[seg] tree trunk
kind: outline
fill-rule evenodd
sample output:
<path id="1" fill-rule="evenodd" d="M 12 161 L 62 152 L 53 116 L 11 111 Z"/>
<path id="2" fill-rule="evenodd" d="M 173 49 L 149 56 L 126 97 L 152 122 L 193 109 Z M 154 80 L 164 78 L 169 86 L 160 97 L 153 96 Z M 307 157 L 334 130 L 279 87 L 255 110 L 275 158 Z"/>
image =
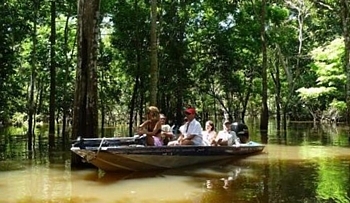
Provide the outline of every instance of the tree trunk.
<path id="1" fill-rule="evenodd" d="M 72 57 L 69 55 L 73 55 L 75 50 L 74 48 L 76 47 L 77 40 L 74 40 L 73 48 L 70 53 L 68 46 L 69 48 L 69 41 L 68 43 L 69 33 L 69 20 L 71 17 L 71 9 L 69 9 L 66 15 L 65 25 L 64 32 L 64 46 L 63 50 L 64 50 L 65 59 L 64 70 L 65 70 L 64 81 L 68 81 L 70 80 L 70 65 L 72 61 Z M 69 93 L 67 93 L 63 95 L 63 106 L 62 111 L 63 115 L 62 122 L 62 139 L 66 139 L 67 135 L 67 126 L 69 125 L 72 118 L 72 115 L 70 111 Z M 67 85 L 66 82 L 63 85 L 63 89 L 67 89 Z M 77 37 L 77 33 L 76 31 L 75 38 L 76 39 Z M 66 119 L 69 118 L 69 120 Z"/>
<path id="2" fill-rule="evenodd" d="M 350 127 L 350 11 L 349 4 L 348 0 L 343 0 L 341 1 L 342 9 L 342 15 L 343 33 L 345 49 L 344 60 L 344 65 L 347 78 L 346 81 L 346 94 L 347 114 L 347 123 Z"/>
<path id="3" fill-rule="evenodd" d="M 252 82 L 254 77 L 251 75 L 249 79 L 249 80 L 248 84 L 249 83 L 246 94 L 244 98 L 242 106 L 241 119 L 242 122 L 245 123 L 245 116 L 249 100 L 251 92 L 252 92 L 252 86 L 253 82 Z"/>
<path id="4" fill-rule="evenodd" d="M 62 139 L 65 140 L 66 140 L 67 136 L 66 136 L 67 120 L 67 111 L 63 111 L 62 114 L 63 114 L 62 117 Z"/>
<path id="5" fill-rule="evenodd" d="M 135 111 L 136 103 L 139 90 L 140 79 L 141 59 L 141 46 L 139 34 L 139 26 L 136 26 L 136 37 L 135 41 L 136 45 L 136 57 L 137 67 L 134 87 L 133 90 L 132 96 L 129 108 L 130 112 L 129 113 L 129 136 L 132 136 L 134 132 L 133 128 L 134 124 L 133 120 L 134 121 L 137 123 L 137 113 L 135 114 L 134 115 Z M 135 0 L 134 3 L 134 7 L 136 15 L 137 24 L 139 24 L 138 20 L 139 20 L 138 16 L 139 12 L 138 7 L 138 0 Z"/>
<path id="6" fill-rule="evenodd" d="M 49 146 L 50 148 L 54 147 L 55 123 L 55 104 L 56 84 L 56 65 L 55 54 L 56 34 L 56 25 L 55 21 L 56 17 L 56 7 L 55 0 L 51 1 L 51 33 L 50 40 L 51 44 L 50 57 L 51 61 L 50 72 L 50 92 L 49 117 Z"/>
<path id="7" fill-rule="evenodd" d="M 100 89 L 100 101 L 101 117 L 101 137 L 104 137 L 105 135 L 104 129 L 105 127 L 105 113 L 106 115 L 105 108 L 106 110 L 105 105 L 103 101 L 106 97 L 106 95 L 104 89 L 105 88 L 101 82 Z M 101 79 L 101 81 L 105 81 L 105 71 L 103 67 L 101 71 L 100 69 Z M 104 50 L 100 49 L 100 53 Z"/>
<path id="8" fill-rule="evenodd" d="M 77 138 L 78 136 L 87 137 L 97 137 L 98 130 L 97 87 L 97 62 L 98 32 L 99 12 L 100 0 L 93 0 L 89 1 L 79 0 L 78 5 L 78 64 L 76 72 L 76 80 L 74 104 L 72 137 Z"/>
<path id="9" fill-rule="evenodd" d="M 31 57 L 32 60 L 31 65 L 31 72 L 29 89 L 28 96 L 28 128 L 27 132 L 28 144 L 28 149 L 30 152 L 33 148 L 34 127 L 33 121 L 34 123 L 35 107 L 35 101 L 34 97 L 35 93 L 36 70 L 37 61 L 36 56 L 37 35 L 37 16 L 39 5 L 39 3 L 35 0 L 34 1 L 33 0 L 34 4 L 33 29 L 32 36 L 33 45 Z"/>
<path id="10" fill-rule="evenodd" d="M 262 110 L 260 120 L 260 130 L 265 131 L 269 130 L 268 129 L 268 121 L 269 117 L 268 113 L 267 96 L 267 52 L 265 24 L 266 12 L 266 0 L 262 0 L 261 17 L 261 31 L 260 36 L 261 34 L 262 52 L 262 102 Z"/>
<path id="11" fill-rule="evenodd" d="M 309 16 L 309 9 L 304 5 L 306 5 L 304 1 L 288 1 L 287 4 L 291 9 L 296 11 L 297 13 L 298 27 L 298 53 L 296 59 L 296 67 L 294 67 L 295 71 L 294 75 L 293 76 L 293 71 L 289 64 L 289 67 L 288 64 L 288 60 L 284 58 L 282 53 L 279 47 L 278 48 L 280 55 L 280 62 L 283 67 L 285 71 L 288 83 L 289 88 L 289 92 L 287 98 L 286 96 L 285 102 L 283 105 L 283 129 L 287 131 L 287 116 L 288 112 L 290 109 L 290 100 L 295 92 L 295 88 L 297 83 L 296 81 L 299 77 L 301 73 L 299 69 L 299 67 L 301 56 L 303 45 L 303 33 L 304 19 L 308 14 Z"/>
<path id="12" fill-rule="evenodd" d="M 157 97 L 158 87 L 157 89 L 158 81 L 158 66 L 157 45 L 157 0 L 151 0 L 151 63 L 150 76 L 151 74 L 150 81 L 150 105 L 157 105 Z"/>
<path id="13" fill-rule="evenodd" d="M 98 100 L 97 93 L 97 61 L 98 37 L 99 28 L 98 30 L 100 0 L 92 0 L 88 1 L 82 0 L 78 0 L 78 63 L 76 73 L 76 80 L 73 117 L 72 136 L 73 140 L 79 136 L 86 137 L 98 137 L 98 111 L 97 104 Z M 80 165 L 80 160 L 76 156 L 72 156 L 72 165 Z"/>
<path id="14" fill-rule="evenodd" d="M 275 67 L 276 75 L 275 79 L 276 93 L 275 99 L 276 105 L 276 114 L 277 130 L 279 131 L 281 128 L 281 89 L 280 72 L 280 68 L 279 53 L 276 53 L 276 59 Z"/>
<path id="15" fill-rule="evenodd" d="M 133 123 L 134 113 L 136 105 L 137 95 L 138 95 L 137 93 L 139 90 L 139 77 L 138 75 L 135 79 L 135 83 L 134 86 L 131 100 L 129 110 L 130 108 L 129 117 L 129 136 L 132 136 L 133 132 Z"/>

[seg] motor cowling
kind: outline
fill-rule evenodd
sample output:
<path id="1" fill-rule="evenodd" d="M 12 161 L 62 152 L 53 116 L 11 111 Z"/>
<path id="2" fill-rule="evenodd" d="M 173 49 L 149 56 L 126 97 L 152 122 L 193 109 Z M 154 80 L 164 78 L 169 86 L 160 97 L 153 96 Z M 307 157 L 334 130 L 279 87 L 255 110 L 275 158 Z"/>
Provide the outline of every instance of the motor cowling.
<path id="1" fill-rule="evenodd" d="M 249 133 L 248 126 L 245 124 L 241 122 L 235 122 L 231 124 L 231 130 L 234 131 L 239 138 L 241 143 L 245 143 L 249 142 Z"/>

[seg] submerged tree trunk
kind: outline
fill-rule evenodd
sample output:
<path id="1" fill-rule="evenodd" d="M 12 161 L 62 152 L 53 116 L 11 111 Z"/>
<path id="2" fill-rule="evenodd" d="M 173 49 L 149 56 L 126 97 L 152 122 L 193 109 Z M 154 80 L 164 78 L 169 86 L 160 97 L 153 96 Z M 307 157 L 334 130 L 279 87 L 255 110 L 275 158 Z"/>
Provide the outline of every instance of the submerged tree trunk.
<path id="1" fill-rule="evenodd" d="M 137 124 L 137 113 L 135 113 L 136 103 L 139 91 L 141 63 L 141 45 L 140 38 L 139 34 L 140 34 L 139 26 L 136 26 L 136 37 L 135 41 L 136 45 L 136 63 L 137 61 L 136 70 L 136 74 L 134 87 L 129 108 L 129 136 L 132 136 L 134 132 L 133 127 L 135 121 Z M 139 15 L 138 4 L 138 0 L 134 0 L 134 9 L 135 9 L 137 25 L 139 24 L 139 20 L 138 13 Z"/>
<path id="2" fill-rule="evenodd" d="M 137 120 L 133 118 L 135 118 L 134 115 L 136 105 L 137 95 L 138 95 L 137 92 L 139 92 L 139 76 L 138 75 L 135 79 L 135 83 L 134 86 L 131 100 L 130 104 L 129 121 L 129 136 L 132 136 L 133 132 L 133 120 L 135 120 L 135 121 Z"/>
<path id="3" fill-rule="evenodd" d="M 56 17 L 56 6 L 55 1 L 51 1 L 51 33 L 50 40 L 51 44 L 50 57 L 51 61 L 50 72 L 50 99 L 49 112 L 50 116 L 49 117 L 49 148 L 54 147 L 55 124 L 55 104 L 56 84 L 56 65 L 55 54 L 56 34 L 56 25 L 55 21 Z"/>
<path id="4" fill-rule="evenodd" d="M 69 55 L 73 55 L 75 51 L 76 44 L 77 32 L 76 33 L 74 37 L 76 39 L 72 41 L 74 42 L 73 47 L 73 48 L 70 52 L 68 38 L 69 40 L 69 20 L 71 17 L 72 13 L 72 9 L 70 8 L 67 13 L 66 16 L 64 32 L 64 47 L 63 47 L 65 59 L 64 70 L 65 70 L 64 81 L 69 81 L 70 79 L 70 66 L 73 58 Z M 71 124 L 72 114 L 70 107 L 71 106 L 69 96 L 71 95 L 67 93 L 63 95 L 63 107 L 62 112 L 63 116 L 62 121 L 62 139 L 66 140 L 67 134 L 67 130 L 66 130 L 68 125 Z M 68 88 L 66 83 L 63 84 L 63 89 L 67 89 Z"/>
<path id="5" fill-rule="evenodd" d="M 274 62 L 271 62 L 271 66 L 274 67 L 275 73 L 276 74 L 271 73 L 271 76 L 274 82 L 275 86 L 275 94 L 276 110 L 276 114 L 277 130 L 279 131 L 281 128 L 281 90 L 280 71 L 280 65 L 279 48 L 277 44 L 277 48 L 275 51 L 275 58 Z"/>
<path id="6" fill-rule="evenodd" d="M 72 137 L 77 138 L 78 136 L 87 137 L 97 137 L 98 130 L 97 87 L 97 64 L 98 36 L 98 25 L 100 0 L 93 0 L 89 1 L 79 0 L 78 5 L 78 63 L 76 73 L 76 77 L 75 96 L 74 105 Z"/>
<path id="7" fill-rule="evenodd" d="M 342 10 L 342 17 L 343 29 L 343 33 L 345 49 L 344 60 L 344 64 L 346 75 L 346 94 L 347 114 L 347 122 L 350 127 L 350 9 L 348 0 L 341 0 Z"/>
<path id="8" fill-rule="evenodd" d="M 261 35 L 262 53 L 262 110 L 260 120 L 260 130 L 265 131 L 269 130 L 268 129 L 268 121 L 269 117 L 268 113 L 267 96 L 267 55 L 266 34 L 265 28 L 266 8 L 266 0 L 262 0 L 261 17 L 261 30 L 260 37 Z"/>
<path id="9" fill-rule="evenodd" d="M 37 60 L 36 56 L 37 36 L 37 16 L 38 12 L 39 4 L 36 0 L 34 0 L 34 11 L 33 22 L 32 41 L 33 45 L 31 57 L 31 71 L 29 88 L 28 97 L 28 128 L 27 132 L 28 144 L 28 149 L 30 152 L 33 148 L 34 129 L 35 109 L 35 95 L 36 75 L 36 66 Z"/>
<path id="10" fill-rule="evenodd" d="M 97 61 L 98 39 L 98 29 L 100 0 L 92 0 L 88 1 L 80 0 L 78 2 L 78 63 L 76 73 L 76 80 L 73 117 L 72 136 L 73 139 L 79 136 L 86 137 L 98 137 L 98 111 L 97 104 L 98 100 L 97 93 Z M 80 159 L 73 155 L 71 164 L 76 165 L 80 163 Z"/>
<path id="11" fill-rule="evenodd" d="M 290 1 L 286 2 L 288 6 L 289 7 L 297 12 L 298 28 L 298 45 L 297 49 L 298 51 L 296 59 L 296 64 L 293 68 L 297 71 L 293 72 L 292 68 L 288 63 L 289 60 L 284 57 L 279 47 L 278 47 L 280 59 L 280 62 L 284 69 L 287 78 L 289 89 L 288 87 L 289 91 L 288 96 L 287 96 L 283 105 L 283 130 L 287 131 L 287 115 L 290 109 L 290 100 L 295 92 L 296 84 L 297 84 L 296 79 L 298 79 L 301 73 L 300 69 L 299 71 L 299 67 L 302 51 L 304 38 L 303 37 L 303 32 L 304 22 L 306 17 L 309 16 L 309 10 L 310 10 L 306 5 L 304 1 Z"/>
<path id="12" fill-rule="evenodd" d="M 244 98 L 243 104 L 242 106 L 241 119 L 242 122 L 245 123 L 245 116 L 249 100 L 250 96 L 250 95 L 252 92 L 252 86 L 253 82 L 252 82 L 254 77 L 251 75 L 249 79 L 247 90 L 247 92 Z"/>
<path id="13" fill-rule="evenodd" d="M 280 65 L 276 66 L 276 98 L 275 96 L 276 102 L 276 112 L 277 130 L 280 130 L 281 128 L 281 90 L 280 77 L 280 73 L 279 66 Z"/>
<path id="14" fill-rule="evenodd" d="M 150 78 L 150 105 L 157 105 L 157 97 L 158 87 L 157 89 L 158 81 L 158 64 L 157 47 L 158 43 L 157 42 L 157 0 L 151 0 L 151 66 L 150 73 L 151 77 Z"/>

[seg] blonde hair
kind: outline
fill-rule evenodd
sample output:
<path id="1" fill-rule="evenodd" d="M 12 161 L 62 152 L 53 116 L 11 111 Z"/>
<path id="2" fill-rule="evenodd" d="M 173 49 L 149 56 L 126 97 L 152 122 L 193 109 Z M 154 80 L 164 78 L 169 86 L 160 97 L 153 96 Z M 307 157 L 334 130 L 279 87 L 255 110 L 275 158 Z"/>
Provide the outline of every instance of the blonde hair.
<path id="1" fill-rule="evenodd" d="M 147 110 L 148 119 L 149 119 L 153 121 L 158 121 L 160 120 L 160 116 L 159 109 L 157 107 L 153 106 L 149 106 Z"/>

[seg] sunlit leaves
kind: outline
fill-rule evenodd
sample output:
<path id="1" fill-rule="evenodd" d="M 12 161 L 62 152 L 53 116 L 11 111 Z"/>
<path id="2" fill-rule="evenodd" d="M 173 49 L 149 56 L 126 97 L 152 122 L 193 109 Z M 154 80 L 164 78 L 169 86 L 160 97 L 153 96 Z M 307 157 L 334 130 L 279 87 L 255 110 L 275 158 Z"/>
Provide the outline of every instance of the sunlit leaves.
<path id="1" fill-rule="evenodd" d="M 326 95 L 335 91 L 336 89 L 333 87 L 322 87 L 304 88 L 305 87 L 298 89 L 297 92 L 298 92 L 301 99 L 306 101 L 312 99 L 316 99 L 321 96 L 324 95 Z"/>
<path id="2" fill-rule="evenodd" d="M 345 84 L 346 77 L 343 69 L 342 62 L 342 57 L 344 53 L 344 46 L 342 37 L 334 40 L 326 46 L 316 48 L 316 49 L 311 52 L 312 56 L 315 61 L 314 65 L 312 66 L 318 77 L 317 81 L 319 85 L 335 86 L 336 87 L 341 84 Z"/>

